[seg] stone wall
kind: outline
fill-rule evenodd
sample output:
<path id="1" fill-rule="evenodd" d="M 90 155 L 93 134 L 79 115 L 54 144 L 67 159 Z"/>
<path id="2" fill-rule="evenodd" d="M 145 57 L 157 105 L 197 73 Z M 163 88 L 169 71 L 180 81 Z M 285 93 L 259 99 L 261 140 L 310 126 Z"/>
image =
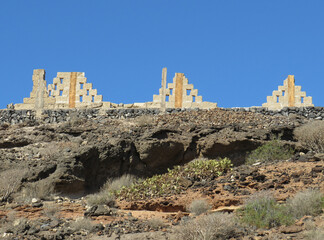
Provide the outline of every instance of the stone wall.
<path id="1" fill-rule="evenodd" d="M 139 109 L 110 109 L 106 110 L 94 109 L 63 109 L 53 110 L 51 109 L 42 111 L 41 118 L 45 123 L 58 123 L 72 120 L 83 119 L 92 119 L 95 121 L 103 121 L 106 119 L 122 119 L 133 118 L 145 115 L 160 115 L 160 109 L 152 108 L 153 109 L 142 108 L 144 109 L 137 108 Z M 295 107 L 291 108 L 287 107 L 277 111 L 268 110 L 267 108 L 257 107 L 253 107 L 249 108 L 222 108 L 222 110 L 228 111 L 253 112 L 266 115 L 288 116 L 293 114 L 316 120 L 324 120 L 324 107 L 305 107 L 299 108 Z M 12 124 L 32 122 L 36 121 L 36 111 L 32 110 L 0 110 L 0 124 L 7 123 Z M 166 108 L 165 114 L 181 112 L 188 111 L 186 112 L 195 111 L 205 111 L 207 110 L 195 109 Z"/>

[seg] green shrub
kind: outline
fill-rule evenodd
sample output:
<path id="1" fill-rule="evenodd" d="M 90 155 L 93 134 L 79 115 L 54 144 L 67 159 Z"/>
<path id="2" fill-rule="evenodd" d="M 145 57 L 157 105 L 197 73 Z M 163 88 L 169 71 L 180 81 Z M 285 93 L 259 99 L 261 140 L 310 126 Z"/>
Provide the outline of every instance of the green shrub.
<path id="1" fill-rule="evenodd" d="M 310 215 L 315 216 L 321 213 L 322 212 L 323 204 L 323 194 L 318 190 L 313 189 L 309 189 L 304 191 L 299 192 L 292 198 L 287 201 L 287 209 L 288 207 L 290 213 L 296 218 L 300 218 L 306 215 Z"/>
<path id="2" fill-rule="evenodd" d="M 300 127 L 299 127 L 294 130 L 294 134 L 298 141 L 306 148 L 315 152 L 324 152 L 324 121 L 314 121 L 306 124 Z"/>
<path id="3" fill-rule="evenodd" d="M 266 162 L 276 160 L 285 160 L 291 158 L 294 152 L 292 148 L 283 146 L 280 142 L 279 140 L 275 139 L 270 141 L 266 143 L 254 150 L 247 156 L 246 161 L 247 164 L 252 164 L 258 162 Z"/>
<path id="4" fill-rule="evenodd" d="M 192 213 L 193 213 L 197 216 L 202 214 L 205 213 L 211 209 L 211 207 L 209 203 L 206 200 L 202 199 L 197 199 L 199 200 L 195 200 L 189 205 L 188 210 Z"/>
<path id="5" fill-rule="evenodd" d="M 270 193 L 266 192 L 261 192 L 254 195 L 244 204 L 243 208 L 240 212 L 241 214 L 241 218 L 242 222 L 252 226 L 255 226 L 259 228 L 270 228 L 282 225 L 288 225 L 293 223 L 293 219 L 286 209 L 284 205 L 279 205 Z"/>
<path id="6" fill-rule="evenodd" d="M 194 240 L 202 240 L 229 239 L 233 238 L 237 235 L 240 228 L 237 220 L 233 214 L 221 213 L 216 213 L 208 215 L 190 221 L 182 222 L 176 231 L 177 236 L 179 239 Z"/>
<path id="7" fill-rule="evenodd" d="M 115 196 L 121 198 L 129 200 L 134 200 L 145 199 L 153 197 L 158 197 L 171 195 L 180 193 L 184 191 L 188 188 L 187 181 L 185 181 L 189 179 L 193 181 L 210 180 L 230 170 L 232 166 L 231 161 L 227 158 L 219 160 L 199 160 L 193 161 L 185 165 L 181 166 L 177 166 L 170 170 L 169 168 L 167 173 L 160 175 L 156 175 L 150 178 L 144 180 L 140 180 L 129 187 L 123 187 L 119 190 L 113 192 Z"/>

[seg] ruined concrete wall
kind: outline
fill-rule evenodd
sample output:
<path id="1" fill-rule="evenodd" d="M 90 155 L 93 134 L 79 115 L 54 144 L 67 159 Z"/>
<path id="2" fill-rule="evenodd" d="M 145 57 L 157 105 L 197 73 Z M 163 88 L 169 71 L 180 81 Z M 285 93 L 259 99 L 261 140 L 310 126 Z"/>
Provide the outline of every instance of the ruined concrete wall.
<path id="1" fill-rule="evenodd" d="M 202 100 L 202 96 L 198 96 L 198 90 L 194 88 L 193 84 L 189 84 L 187 79 L 183 73 L 176 73 L 173 79 L 173 83 L 169 83 L 166 89 L 163 88 L 163 84 L 159 91 L 159 95 L 153 95 L 153 103 L 147 103 L 148 107 L 160 107 L 162 102 L 163 97 L 165 99 L 165 108 L 199 108 L 203 109 L 212 108 L 216 108 L 218 103 L 204 102 Z"/>
<path id="2" fill-rule="evenodd" d="M 55 99 L 52 97 L 48 96 L 48 92 L 46 86 L 45 74 L 45 70 L 43 69 L 35 69 L 33 72 L 32 81 L 33 79 L 33 88 L 29 98 L 24 98 L 22 104 L 16 104 L 15 103 L 14 108 L 18 110 L 21 109 L 34 109 L 38 110 L 40 109 L 47 108 L 49 109 L 54 108 L 55 104 Z"/>
<path id="3" fill-rule="evenodd" d="M 48 88 L 50 96 L 53 96 L 56 100 L 56 108 L 72 108 L 95 107 L 100 107 L 103 105 L 102 96 L 97 94 L 97 90 L 92 88 L 92 83 L 87 83 L 87 79 L 84 72 L 58 72 L 56 77 L 53 80 L 53 84 L 49 84 Z"/>
<path id="4" fill-rule="evenodd" d="M 308 97 L 306 96 L 306 92 L 301 91 L 301 86 L 295 86 L 295 80 L 293 75 L 289 75 L 287 79 L 284 80 L 284 82 L 283 86 L 279 86 L 278 90 L 274 91 L 273 92 L 272 96 L 268 96 L 267 98 L 267 102 L 262 105 L 262 107 L 266 107 L 270 110 L 277 110 L 281 109 L 285 107 L 303 107 L 314 106 L 312 103 L 312 97 Z"/>

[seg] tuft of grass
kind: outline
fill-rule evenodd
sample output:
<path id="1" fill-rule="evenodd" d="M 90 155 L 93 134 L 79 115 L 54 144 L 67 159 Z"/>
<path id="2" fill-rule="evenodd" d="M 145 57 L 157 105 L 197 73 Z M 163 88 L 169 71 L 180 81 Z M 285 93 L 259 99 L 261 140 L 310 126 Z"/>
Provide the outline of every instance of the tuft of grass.
<path id="1" fill-rule="evenodd" d="M 198 200 L 194 200 L 189 206 L 188 209 L 189 211 L 197 216 L 207 212 L 211 209 L 211 205 L 204 199 L 196 199 Z"/>
<path id="2" fill-rule="evenodd" d="M 232 238 L 234 239 L 239 232 L 239 225 L 237 220 L 233 214 L 221 213 L 216 213 L 208 215 L 192 220 L 187 221 L 181 223 L 179 227 L 176 231 L 176 233 L 179 239 L 194 240 L 207 240 L 224 239 L 228 239 Z"/>
<path id="3" fill-rule="evenodd" d="M 323 195 L 319 190 L 313 189 L 309 189 L 304 191 L 299 192 L 292 198 L 287 201 L 287 207 L 290 213 L 297 219 L 307 215 L 315 216 L 320 214 L 321 213 L 324 206 L 324 200 Z"/>
<path id="4" fill-rule="evenodd" d="M 284 225 L 289 225 L 293 223 L 293 217 L 289 214 L 284 205 L 278 204 L 272 195 L 268 192 L 260 192 L 252 196 L 248 199 L 244 205 L 242 210 L 240 211 L 241 217 L 242 222 L 252 226 L 256 226 L 258 228 L 270 228 L 279 226 Z"/>
<path id="5" fill-rule="evenodd" d="M 122 187 L 120 190 L 112 192 L 115 196 L 123 199 L 132 200 L 137 200 L 150 198 L 155 197 L 167 196 L 180 193 L 186 190 L 188 186 L 185 183 L 188 178 L 193 181 L 210 180 L 221 175 L 226 172 L 231 170 L 232 165 L 230 160 L 226 158 L 219 160 L 199 160 L 193 161 L 185 165 L 181 166 L 176 166 L 171 170 L 169 168 L 167 173 L 160 175 L 156 175 L 150 178 L 144 180 L 140 180 L 128 187 Z"/>
<path id="6" fill-rule="evenodd" d="M 324 122 L 322 121 L 313 121 L 295 129 L 294 131 L 294 135 L 301 144 L 309 150 L 320 153 L 324 152 Z"/>
<path id="7" fill-rule="evenodd" d="M 288 147 L 282 145 L 278 139 L 274 139 L 266 143 L 254 150 L 247 156 L 246 160 L 246 164 L 253 164 L 257 162 L 268 162 L 276 160 L 285 160 L 291 158 L 293 155 L 294 151 L 292 148 Z"/>

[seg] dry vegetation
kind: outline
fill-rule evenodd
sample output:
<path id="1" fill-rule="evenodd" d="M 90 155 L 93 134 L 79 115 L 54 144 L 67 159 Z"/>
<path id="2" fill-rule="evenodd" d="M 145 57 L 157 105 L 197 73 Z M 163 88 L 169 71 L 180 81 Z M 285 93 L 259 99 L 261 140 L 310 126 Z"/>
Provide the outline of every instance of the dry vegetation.
<path id="1" fill-rule="evenodd" d="M 314 121 L 297 128 L 293 131 L 295 136 L 302 145 L 309 150 L 311 150 L 315 152 L 320 152 L 320 153 L 324 152 L 324 121 Z"/>

